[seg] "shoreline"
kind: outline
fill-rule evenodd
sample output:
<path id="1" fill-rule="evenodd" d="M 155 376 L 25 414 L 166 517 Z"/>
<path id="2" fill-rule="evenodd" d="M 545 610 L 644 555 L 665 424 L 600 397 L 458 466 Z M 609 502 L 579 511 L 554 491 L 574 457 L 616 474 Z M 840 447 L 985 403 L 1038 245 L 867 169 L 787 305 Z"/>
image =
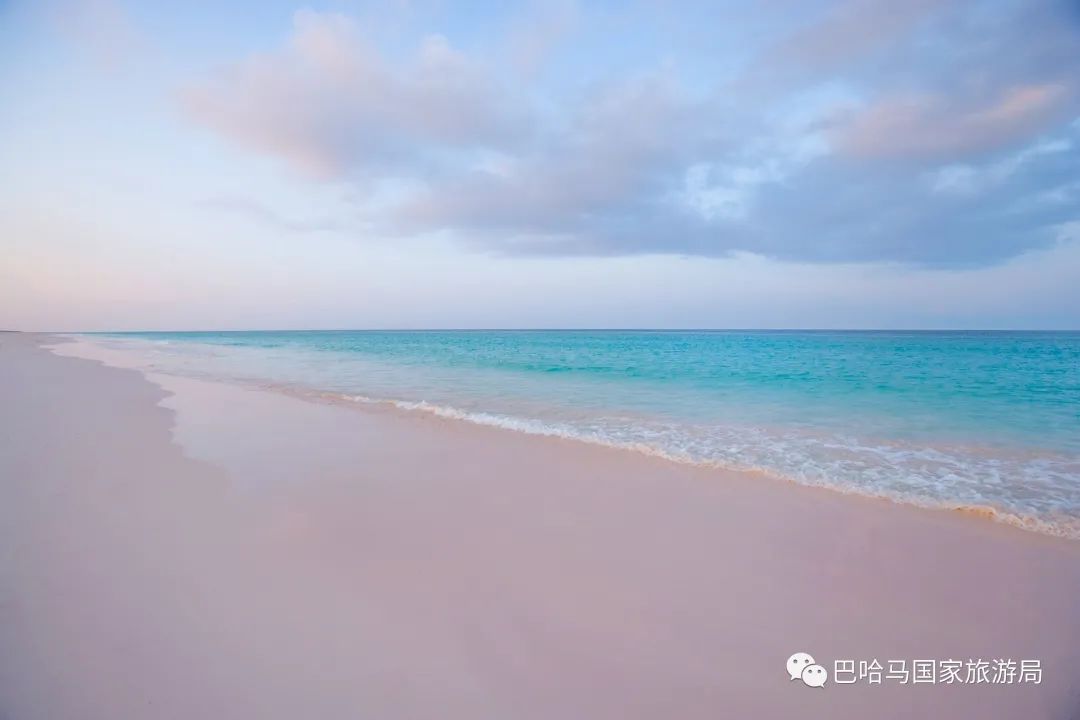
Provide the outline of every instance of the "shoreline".
<path id="1" fill-rule="evenodd" d="M 1078 709 L 1080 544 L 963 515 L 909 507 L 768 478 L 706 470 L 603 447 L 403 413 L 362 412 L 249 388 L 122 369 L 44 350 L 35 337 L 0 338 L 0 376 L 6 385 L 0 467 L 8 481 L 0 508 L 0 541 L 14 552 L 0 558 L 0 709 L 15 718 L 135 718 L 152 705 L 164 717 L 236 717 L 529 718 L 900 717 L 1072 718 Z M 784 660 L 795 651 L 809 651 L 829 668 L 837 658 L 1038 658 L 1045 670 L 1041 685 L 798 687 L 784 673 Z"/>
<path id="2" fill-rule="evenodd" d="M 734 475 L 822 490 L 856 498 L 887 502 L 903 507 L 950 514 L 992 522 L 1039 535 L 1080 542 L 1080 519 L 1064 517 L 1051 520 L 995 506 L 988 502 L 966 502 L 853 487 L 832 481 L 791 477 L 768 468 L 734 467 L 718 462 L 680 457 L 664 450 L 636 443 L 611 441 L 552 428 L 525 418 L 473 411 L 423 402 L 367 397 L 341 391 L 332 391 L 267 382 L 234 380 L 193 376 L 197 380 L 278 393 L 308 402 L 316 402 L 352 408 L 360 412 L 421 414 L 449 422 L 456 422 L 503 432 L 519 433 L 539 438 L 550 438 L 630 453 L 717 473 L 719 482 Z M 75 333 L 42 334 L 62 339 L 64 343 L 74 343 L 78 349 L 70 347 L 60 353 L 139 371 L 150 380 L 160 385 L 168 382 L 160 378 L 190 376 L 148 371 L 132 356 L 139 352 L 109 348 Z"/>

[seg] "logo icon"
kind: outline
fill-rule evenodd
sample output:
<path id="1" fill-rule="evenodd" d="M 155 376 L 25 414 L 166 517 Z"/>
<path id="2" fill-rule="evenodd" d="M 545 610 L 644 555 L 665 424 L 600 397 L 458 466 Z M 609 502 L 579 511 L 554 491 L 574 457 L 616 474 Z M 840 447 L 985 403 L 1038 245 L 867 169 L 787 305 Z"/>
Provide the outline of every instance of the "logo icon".
<path id="1" fill-rule="evenodd" d="M 828 678 L 828 674 L 824 667 L 816 663 L 814 659 L 810 654 L 802 652 L 796 652 L 788 658 L 786 665 L 790 680 L 801 679 L 807 686 L 820 688 L 824 686 Z"/>

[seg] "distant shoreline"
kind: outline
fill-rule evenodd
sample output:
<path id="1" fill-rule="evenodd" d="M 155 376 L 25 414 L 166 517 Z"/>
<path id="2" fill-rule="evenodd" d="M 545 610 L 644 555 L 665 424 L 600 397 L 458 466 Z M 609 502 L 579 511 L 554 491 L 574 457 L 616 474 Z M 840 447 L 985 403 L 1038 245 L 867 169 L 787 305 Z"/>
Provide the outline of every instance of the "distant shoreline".
<path id="1" fill-rule="evenodd" d="M 1080 358 L 1080 337 L 1070 334 L 798 332 L 609 332 L 406 331 L 355 331 L 156 333 L 84 335 L 92 356 L 134 368 L 270 387 L 315 400 L 410 412 L 633 451 L 706 468 L 764 473 L 786 481 L 939 510 L 957 510 L 1042 533 L 1080 539 L 1080 506 L 1070 500 L 1070 478 L 1080 472 L 1080 449 L 1069 427 L 1080 427 L 1048 398 L 1050 378 L 1067 375 L 1071 356 Z"/>

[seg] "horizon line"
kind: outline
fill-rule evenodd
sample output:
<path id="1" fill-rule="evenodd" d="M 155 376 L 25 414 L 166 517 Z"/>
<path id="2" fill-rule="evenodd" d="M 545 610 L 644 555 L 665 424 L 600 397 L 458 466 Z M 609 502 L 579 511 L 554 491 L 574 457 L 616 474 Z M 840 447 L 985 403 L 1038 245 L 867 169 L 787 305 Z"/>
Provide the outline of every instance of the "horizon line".
<path id="1" fill-rule="evenodd" d="M 654 333 L 677 332 L 831 332 L 874 333 L 888 332 L 921 333 L 960 332 L 977 333 L 1007 332 L 1012 333 L 1080 333 L 1080 328 L 975 328 L 953 327 L 925 328 L 884 327 L 878 328 L 822 327 L 801 328 L 793 327 L 674 327 L 670 328 L 652 327 L 457 327 L 443 328 L 397 327 L 382 328 L 372 327 L 328 327 L 324 328 L 279 328 L 169 329 L 98 330 L 0 330 L 0 332 L 13 332 L 51 334 L 139 334 L 162 333 L 269 333 L 364 332 L 595 332 L 650 332 Z"/>

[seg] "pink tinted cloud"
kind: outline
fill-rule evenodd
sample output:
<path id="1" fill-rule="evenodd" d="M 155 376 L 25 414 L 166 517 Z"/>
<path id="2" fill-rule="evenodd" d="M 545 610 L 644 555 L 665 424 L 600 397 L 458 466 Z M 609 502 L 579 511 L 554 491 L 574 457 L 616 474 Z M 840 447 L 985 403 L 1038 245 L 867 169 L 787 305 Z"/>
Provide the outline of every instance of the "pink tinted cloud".
<path id="1" fill-rule="evenodd" d="M 457 149 L 498 145 L 513 132 L 502 98 L 481 68 L 436 35 L 425 38 L 410 59 L 400 64 L 387 63 L 376 48 L 367 43 L 351 18 L 336 14 L 301 11 L 295 15 L 289 44 L 277 51 L 253 55 L 182 93 L 183 108 L 192 119 L 241 145 L 280 158 L 307 175 L 324 178 L 391 168 L 426 148 Z"/>
<path id="2" fill-rule="evenodd" d="M 927 96 L 888 97 L 855 113 L 832 132 L 833 146 L 844 154 L 865 158 L 949 159 L 999 149 L 1035 133 L 1061 117 L 1074 95 L 1062 82 L 1011 86 L 986 102 L 960 105 L 941 95 Z"/>

